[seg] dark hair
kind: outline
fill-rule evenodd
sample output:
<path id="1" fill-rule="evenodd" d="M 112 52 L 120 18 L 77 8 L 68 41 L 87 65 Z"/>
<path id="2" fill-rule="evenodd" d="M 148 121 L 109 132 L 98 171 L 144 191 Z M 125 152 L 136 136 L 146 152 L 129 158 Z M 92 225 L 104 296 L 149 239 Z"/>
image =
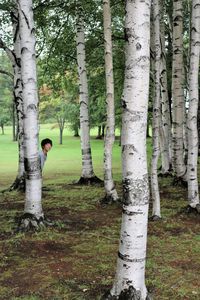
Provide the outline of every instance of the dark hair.
<path id="1" fill-rule="evenodd" d="M 46 138 L 42 140 L 41 142 L 41 146 L 42 148 L 47 144 L 51 144 L 49 145 L 53 146 L 52 140 L 48 138 Z"/>

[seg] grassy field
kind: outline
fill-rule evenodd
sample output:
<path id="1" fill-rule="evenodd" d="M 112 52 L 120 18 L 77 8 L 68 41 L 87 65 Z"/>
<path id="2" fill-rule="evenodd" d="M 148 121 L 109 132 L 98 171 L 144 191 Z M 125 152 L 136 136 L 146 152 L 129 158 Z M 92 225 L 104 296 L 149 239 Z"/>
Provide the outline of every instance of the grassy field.
<path id="1" fill-rule="evenodd" d="M 53 143 L 53 147 L 48 155 L 48 159 L 45 165 L 44 174 L 44 180 L 49 183 L 54 177 L 58 180 L 69 182 L 78 179 L 81 174 L 81 162 L 80 139 L 73 137 L 71 132 L 69 130 L 65 129 L 63 137 L 63 145 L 59 145 L 59 134 L 58 129 L 53 129 L 51 124 L 40 125 L 40 140 L 46 137 L 52 138 Z M 0 135 L 0 189 L 9 183 L 11 179 L 14 180 L 17 172 L 17 167 L 18 147 L 17 142 L 12 142 L 11 132 L 11 128 L 7 127 L 5 130 L 5 135 Z M 102 178 L 103 170 L 103 140 L 96 140 L 97 130 L 91 130 L 91 143 L 94 167 L 96 175 Z M 113 168 L 114 176 L 119 179 L 121 176 L 121 150 L 119 146 L 119 141 L 116 141 L 113 151 Z"/>
<path id="2" fill-rule="evenodd" d="M 63 146 L 58 144 L 58 133 L 56 129 L 52 130 L 50 125 L 41 126 L 40 138 L 51 137 L 55 145 L 49 154 L 44 173 L 44 184 L 51 190 L 43 192 L 43 206 L 46 216 L 55 221 L 55 226 L 36 233 L 17 234 L 13 233 L 16 226 L 15 218 L 23 213 L 24 197 L 23 193 L 16 192 L 0 194 L 0 299 L 23 300 L 97 300 L 112 285 L 115 273 L 121 215 L 121 207 L 117 206 L 100 207 L 99 201 L 104 195 L 104 190 L 102 186 L 82 186 L 72 185 L 71 181 L 79 179 L 81 170 L 80 143 L 79 139 L 72 137 L 67 130 L 64 134 Z M 198 215 L 185 214 L 181 211 L 187 204 L 187 190 L 183 188 L 172 185 L 172 178 L 161 178 L 160 183 L 160 188 L 162 208 L 162 220 L 158 222 L 150 222 L 148 230 L 148 245 L 146 275 L 146 283 L 155 300 L 200 300 L 200 260 L 199 256 L 200 242 L 200 219 Z M 17 144 L 11 141 L 11 129 L 6 127 L 5 136 L 0 136 L 0 189 L 6 188 L 15 179 L 17 167 Z M 96 175 L 102 178 L 103 141 L 95 139 L 96 132 L 92 131 L 92 150 Z M 121 175 L 120 148 L 117 141 L 114 148 L 113 160 L 114 172 L 118 193 L 122 196 Z"/>

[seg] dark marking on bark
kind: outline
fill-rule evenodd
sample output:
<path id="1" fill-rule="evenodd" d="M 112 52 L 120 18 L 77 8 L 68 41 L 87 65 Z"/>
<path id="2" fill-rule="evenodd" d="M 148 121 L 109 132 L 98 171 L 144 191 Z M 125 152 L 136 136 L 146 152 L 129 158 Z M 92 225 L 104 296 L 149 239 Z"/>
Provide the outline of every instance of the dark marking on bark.
<path id="1" fill-rule="evenodd" d="M 142 179 L 138 179 L 134 180 L 135 179 L 125 178 L 123 181 L 123 204 L 128 205 L 144 205 L 148 204 L 149 200 L 149 191 L 148 180 L 148 176 L 149 175 L 145 174 Z"/>
<path id="2" fill-rule="evenodd" d="M 122 212 L 123 213 L 129 216 L 137 215 L 140 214 L 144 214 L 142 212 L 138 212 L 128 211 L 127 209 L 123 209 Z M 130 218 L 130 220 L 131 220 L 131 219 Z"/>
<path id="3" fill-rule="evenodd" d="M 123 145 L 122 148 L 122 152 L 127 151 L 128 151 L 128 154 L 131 155 L 132 155 L 136 152 L 137 153 L 138 152 L 134 145 L 130 144 L 126 144 L 128 145 Z"/>
<path id="4" fill-rule="evenodd" d="M 118 253 L 118 257 L 122 260 L 126 262 L 137 263 L 139 263 L 145 261 L 146 258 L 132 259 L 127 256 L 128 255 L 124 255 L 119 252 Z"/>
<path id="5" fill-rule="evenodd" d="M 33 112 L 37 111 L 37 106 L 35 104 L 31 104 L 27 106 L 27 111 L 35 111 Z"/>
<path id="6" fill-rule="evenodd" d="M 82 149 L 82 155 L 91 154 L 91 148 L 85 148 L 87 149 Z"/>
<path id="7" fill-rule="evenodd" d="M 121 104 L 122 106 L 122 108 L 126 109 L 127 108 L 127 104 L 126 104 L 125 100 L 122 100 Z"/>
<path id="8" fill-rule="evenodd" d="M 22 47 L 21 50 L 21 54 L 22 54 L 26 51 L 28 51 L 28 48 L 26 47 Z"/>
<path id="9" fill-rule="evenodd" d="M 141 50 L 142 47 L 140 43 L 138 42 L 136 45 L 136 50 Z"/>
<path id="10" fill-rule="evenodd" d="M 40 161 L 38 156 L 37 158 L 31 159 L 24 158 L 24 165 L 26 173 L 25 175 L 26 179 L 39 179 L 41 178 L 41 174 Z"/>
<path id="11" fill-rule="evenodd" d="M 30 29 L 30 27 L 28 19 L 26 16 L 26 15 L 22 9 L 21 11 L 22 13 L 26 22 L 28 29 Z"/>

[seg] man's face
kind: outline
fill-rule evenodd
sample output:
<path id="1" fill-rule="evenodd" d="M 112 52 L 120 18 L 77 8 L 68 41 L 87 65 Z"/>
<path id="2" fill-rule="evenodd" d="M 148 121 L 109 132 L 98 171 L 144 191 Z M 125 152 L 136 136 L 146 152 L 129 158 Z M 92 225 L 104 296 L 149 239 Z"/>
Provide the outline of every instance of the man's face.
<path id="1" fill-rule="evenodd" d="M 43 149 L 47 152 L 51 150 L 52 147 L 50 143 L 46 143 L 48 144 L 45 144 Z"/>

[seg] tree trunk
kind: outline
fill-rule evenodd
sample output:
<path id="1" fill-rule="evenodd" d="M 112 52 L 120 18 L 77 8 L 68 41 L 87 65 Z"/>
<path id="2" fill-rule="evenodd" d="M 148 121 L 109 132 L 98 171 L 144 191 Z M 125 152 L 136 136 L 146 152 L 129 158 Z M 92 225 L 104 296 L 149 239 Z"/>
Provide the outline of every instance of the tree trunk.
<path id="1" fill-rule="evenodd" d="M 170 111 L 170 107 L 168 95 L 167 72 L 166 62 L 165 43 L 165 34 L 164 13 L 164 0 L 160 1 L 161 5 L 160 12 L 161 16 L 160 21 L 161 43 L 161 66 L 160 70 L 161 98 L 162 99 L 161 104 L 161 115 L 160 138 L 161 154 L 162 168 L 162 174 L 168 174 L 170 170 L 171 164 L 171 126 Z"/>
<path id="2" fill-rule="evenodd" d="M 79 137 L 79 129 L 77 125 L 74 129 L 74 137 Z"/>
<path id="3" fill-rule="evenodd" d="M 145 300 L 147 297 L 147 291 L 145 283 L 145 269 L 146 251 L 148 210 L 149 196 L 147 166 L 146 151 L 146 137 L 149 83 L 149 51 L 150 29 L 150 0 L 139 1 L 126 0 L 126 7 L 125 30 L 126 41 L 125 64 L 125 77 L 122 101 L 123 112 L 122 113 L 122 159 L 123 181 L 123 209 L 120 241 L 116 275 L 114 285 L 111 291 L 105 295 L 102 299 L 134 299 Z"/>
<path id="4" fill-rule="evenodd" d="M 23 125 L 24 120 L 23 106 L 22 89 L 21 66 L 21 49 L 19 33 L 19 15 L 17 10 L 14 10 L 11 14 L 13 29 L 13 40 L 14 46 L 12 63 L 14 75 L 14 101 L 16 110 L 17 120 L 17 129 L 18 151 L 18 171 L 17 176 L 14 182 L 11 186 L 9 190 L 19 189 L 21 190 L 25 190 L 25 186 L 24 153 L 24 135 L 23 130 L 24 132 Z"/>
<path id="5" fill-rule="evenodd" d="M 77 37 L 76 41 L 77 45 L 77 60 L 78 64 L 79 84 L 79 88 L 80 110 L 80 137 L 81 141 L 82 161 L 82 173 L 80 178 L 79 183 L 91 183 L 95 177 L 93 169 L 92 160 L 91 148 L 90 143 L 90 130 L 89 126 L 88 99 L 88 85 L 86 69 L 86 64 L 85 60 L 86 56 L 85 51 L 85 40 L 83 14 L 82 8 L 78 4 L 77 11 L 77 22 L 76 26 L 77 30 Z"/>
<path id="6" fill-rule="evenodd" d="M 16 141 L 16 134 L 15 125 L 16 125 L 15 122 L 16 124 L 15 117 L 15 106 L 13 102 L 12 104 L 12 131 L 13 141 Z"/>
<path id="7" fill-rule="evenodd" d="M 199 95 L 198 87 L 199 83 L 198 81 L 199 73 L 199 66 L 200 44 L 200 7 L 199 0 L 193 0 L 192 3 L 191 33 L 190 52 L 190 59 L 189 82 L 189 107 L 187 119 L 188 141 L 188 161 L 187 168 L 188 190 L 188 197 L 189 205 L 194 208 L 199 204 L 199 199 L 198 182 L 197 171 L 198 149 L 198 141 L 197 118 L 198 107 Z"/>
<path id="8" fill-rule="evenodd" d="M 25 162 L 26 182 L 25 201 L 24 218 L 23 218 L 20 226 L 22 230 L 27 230 L 31 227 L 38 228 L 43 220 L 44 217 L 42 208 L 41 195 L 42 182 L 40 165 L 38 153 L 38 131 L 39 127 L 38 120 L 38 101 L 37 78 L 36 71 L 35 48 L 35 42 L 32 0 L 18 0 L 19 7 L 20 27 L 21 57 L 21 68 L 24 105 L 24 151 L 25 156 L 24 160 Z"/>
<path id="9" fill-rule="evenodd" d="M 183 62 L 183 11 L 182 0 L 178 0 L 173 2 L 173 51 L 172 74 L 172 106 L 173 104 L 172 115 L 172 151 L 173 151 L 172 156 L 173 162 L 172 160 L 174 170 L 176 177 L 182 179 L 186 180 L 185 176 L 186 174 L 186 167 L 184 161 L 183 137 L 184 115 L 185 109 L 183 85 L 184 81 Z"/>
<path id="10" fill-rule="evenodd" d="M 60 132 L 59 137 L 59 144 L 62 145 L 63 143 L 63 128 L 61 127 L 59 127 L 59 134 Z"/>
<path id="11" fill-rule="evenodd" d="M 101 126 L 102 125 L 98 126 L 98 134 L 96 138 L 97 139 L 101 139 L 102 138 L 101 133 Z"/>
<path id="12" fill-rule="evenodd" d="M 4 124 L 1 124 L 0 127 L 1 125 L 2 135 L 4 135 Z"/>
<path id="13" fill-rule="evenodd" d="M 160 205 L 160 197 L 159 190 L 157 169 L 158 165 L 158 160 L 160 152 L 159 147 L 159 132 L 161 121 L 161 115 L 160 110 L 161 106 L 160 87 L 160 76 L 161 56 L 160 33 L 160 19 L 159 14 L 160 12 L 158 0 L 154 0 L 152 4 L 152 10 L 153 14 L 152 19 L 152 49 L 153 60 L 152 65 L 154 77 L 154 87 L 153 108 L 153 112 L 152 133 L 153 149 L 151 165 L 151 195 L 153 204 L 152 211 L 152 218 L 157 219 L 161 218 Z"/>
<path id="14" fill-rule="evenodd" d="M 112 172 L 112 150 L 115 138 L 115 126 L 114 103 L 114 86 L 113 69 L 112 46 L 111 20 L 110 0 L 103 0 L 103 16 L 104 30 L 105 52 L 105 63 L 106 85 L 106 105 L 107 115 L 106 132 L 104 142 L 104 186 L 106 194 L 104 199 L 101 202 L 108 203 L 116 202 L 118 198 L 117 192 L 115 186 L 113 179 Z"/>

